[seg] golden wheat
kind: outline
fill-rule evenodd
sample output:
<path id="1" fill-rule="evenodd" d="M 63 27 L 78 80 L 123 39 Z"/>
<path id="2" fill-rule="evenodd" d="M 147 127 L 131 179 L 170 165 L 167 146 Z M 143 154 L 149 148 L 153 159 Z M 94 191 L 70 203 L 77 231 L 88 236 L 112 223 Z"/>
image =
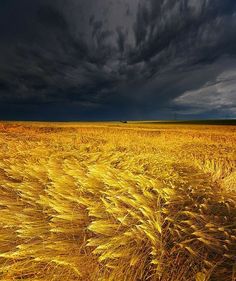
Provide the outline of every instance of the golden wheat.
<path id="1" fill-rule="evenodd" d="M 236 281 L 236 127 L 185 125 L 96 123 L 66 124 L 22 123 L 4 123 L 0 124 L 0 260 L 0 280 L 5 281 L 15 280 L 44 281 L 72 280 L 95 281 L 195 281 Z"/>

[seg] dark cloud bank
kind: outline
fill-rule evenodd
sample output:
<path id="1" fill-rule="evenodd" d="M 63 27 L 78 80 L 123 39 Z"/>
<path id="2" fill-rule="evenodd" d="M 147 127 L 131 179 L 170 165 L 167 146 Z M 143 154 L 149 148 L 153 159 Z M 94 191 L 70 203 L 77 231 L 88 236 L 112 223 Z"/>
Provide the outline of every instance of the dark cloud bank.
<path id="1" fill-rule="evenodd" d="M 55 0 L 51 1 L 41 0 L 0 0 L 0 119 L 77 120 L 146 119 L 171 119 L 176 115 L 180 118 L 209 118 L 236 117 L 236 0 L 99 0 Z"/>

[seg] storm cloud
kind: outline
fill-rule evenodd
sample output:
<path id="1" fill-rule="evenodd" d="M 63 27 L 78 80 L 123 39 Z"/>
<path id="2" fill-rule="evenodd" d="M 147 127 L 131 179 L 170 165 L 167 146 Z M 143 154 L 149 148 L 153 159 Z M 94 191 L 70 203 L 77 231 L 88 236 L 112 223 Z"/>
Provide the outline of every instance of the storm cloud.
<path id="1" fill-rule="evenodd" d="M 232 0 L 121 0 L 84 1 L 80 0 L 57 0 L 53 1 L 39 0 L 3 0 L 0 4 L 0 119 L 82 120 L 145 119 L 171 118 L 177 113 L 181 118 L 212 117 L 220 118 L 226 115 L 236 117 L 236 103 L 234 90 L 236 85 L 236 2 Z"/>

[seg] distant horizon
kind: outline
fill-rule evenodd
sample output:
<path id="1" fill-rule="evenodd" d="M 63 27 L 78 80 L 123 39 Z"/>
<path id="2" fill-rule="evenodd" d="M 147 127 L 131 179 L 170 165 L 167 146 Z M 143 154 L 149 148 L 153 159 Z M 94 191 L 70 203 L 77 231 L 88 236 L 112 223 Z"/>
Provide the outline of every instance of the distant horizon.
<path id="1" fill-rule="evenodd" d="M 203 124 L 220 124 L 224 125 L 231 124 L 236 125 L 236 118 L 222 119 L 212 119 L 208 118 L 210 119 L 182 119 L 180 120 L 168 119 L 138 120 L 121 120 L 117 119 L 111 120 L 36 120 L 38 119 L 32 120 L 8 120 L 0 119 L 0 123 L 5 123 L 3 122 L 10 123 L 34 123 L 32 122 L 39 123 L 112 123 L 110 122 L 125 124 L 140 123 L 152 124 L 157 123 L 175 123 L 198 124 L 196 123 Z"/>

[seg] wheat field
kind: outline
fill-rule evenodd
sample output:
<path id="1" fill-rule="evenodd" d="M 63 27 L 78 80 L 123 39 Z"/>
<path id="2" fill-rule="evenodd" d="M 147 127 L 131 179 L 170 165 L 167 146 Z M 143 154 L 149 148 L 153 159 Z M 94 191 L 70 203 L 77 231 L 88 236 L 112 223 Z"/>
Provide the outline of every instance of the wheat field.
<path id="1" fill-rule="evenodd" d="M 135 281 L 236 281 L 236 127 L 228 126 L 128 123 L 25 123 L 1 122 L 0 128 L 0 281 L 18 280 L 39 281 Z"/>

